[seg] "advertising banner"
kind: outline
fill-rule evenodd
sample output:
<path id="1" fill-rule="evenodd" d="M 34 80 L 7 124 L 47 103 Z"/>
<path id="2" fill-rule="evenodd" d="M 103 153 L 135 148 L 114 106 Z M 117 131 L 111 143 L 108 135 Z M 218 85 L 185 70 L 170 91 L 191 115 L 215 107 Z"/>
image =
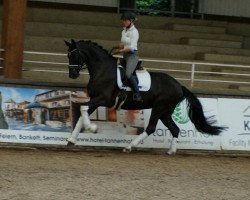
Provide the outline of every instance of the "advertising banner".
<path id="1" fill-rule="evenodd" d="M 201 133 L 196 130 L 193 124 L 190 120 L 188 116 L 187 109 L 187 104 L 185 100 L 177 105 L 172 117 L 175 122 L 180 129 L 179 138 L 179 142 L 178 149 L 197 149 L 216 150 L 220 150 L 220 136 L 213 136 L 206 134 Z M 155 132 L 151 138 L 150 142 L 150 146 L 156 148 L 169 148 L 172 137 L 170 132 L 163 124 L 159 119 L 159 121 Z M 217 99 L 207 98 L 200 98 L 204 110 L 205 116 L 215 116 L 216 121 L 218 114 L 217 111 Z M 144 110 L 145 121 L 145 125 L 147 125 L 149 120 L 150 114 L 150 110 Z"/>
<path id="2" fill-rule="evenodd" d="M 72 131 L 74 126 L 80 115 L 80 109 L 81 103 L 89 100 L 89 99 L 85 92 L 73 91 L 22 88 L 0 87 L 1 96 L 0 97 L 0 142 L 22 143 L 67 145 L 67 139 Z M 91 116 L 91 121 L 97 124 L 99 129 L 97 134 L 89 133 L 81 133 L 78 138 L 77 145 L 107 146 L 124 147 L 131 142 L 133 138 L 144 130 L 144 117 L 143 110 L 127 111 L 123 110 L 119 111 L 110 110 L 104 107 L 99 107 Z"/>
<path id="3" fill-rule="evenodd" d="M 0 142 L 35 144 L 60 145 L 67 145 L 66 141 L 73 129 L 80 115 L 80 106 L 89 99 L 85 92 L 73 91 L 25 88 L 0 87 Z M 213 136 L 198 132 L 188 117 L 186 100 L 177 105 L 172 117 L 175 122 L 180 129 L 178 149 L 225 150 L 250 150 L 250 101 L 242 99 L 208 98 L 199 98 L 203 106 L 205 116 L 214 116 L 219 123 L 215 125 L 230 127 L 219 136 Z M 90 117 L 91 121 L 99 126 L 97 134 L 81 132 L 77 140 L 77 145 L 88 146 L 96 146 L 125 147 L 147 127 L 149 121 L 151 110 L 135 110 L 131 111 L 122 110 L 116 111 L 103 107 L 99 107 Z M 159 120 L 155 132 L 137 147 L 150 148 L 169 148 L 172 137 L 171 133 Z"/>
<path id="4" fill-rule="evenodd" d="M 219 114 L 221 124 L 226 124 L 224 125 L 228 126 L 228 130 L 222 133 L 221 138 L 221 143 L 222 149 L 227 150 L 239 150 L 250 151 L 250 100 L 248 99 L 228 99 L 220 98 L 218 101 L 218 105 L 220 116 Z"/>

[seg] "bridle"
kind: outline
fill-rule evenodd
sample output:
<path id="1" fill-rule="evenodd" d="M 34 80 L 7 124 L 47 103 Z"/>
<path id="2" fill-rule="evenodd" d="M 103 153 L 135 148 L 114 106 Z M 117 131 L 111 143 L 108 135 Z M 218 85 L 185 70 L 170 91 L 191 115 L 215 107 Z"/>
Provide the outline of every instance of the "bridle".
<path id="1" fill-rule="evenodd" d="M 87 67 L 86 62 L 80 63 L 80 58 L 83 58 L 83 53 L 79 50 L 76 48 L 77 49 L 73 49 L 73 50 L 68 52 L 68 57 L 70 57 L 72 53 L 73 52 L 77 51 L 79 55 L 78 64 L 69 64 L 68 67 L 70 69 L 76 69 L 79 73 L 82 69 L 86 69 Z"/>

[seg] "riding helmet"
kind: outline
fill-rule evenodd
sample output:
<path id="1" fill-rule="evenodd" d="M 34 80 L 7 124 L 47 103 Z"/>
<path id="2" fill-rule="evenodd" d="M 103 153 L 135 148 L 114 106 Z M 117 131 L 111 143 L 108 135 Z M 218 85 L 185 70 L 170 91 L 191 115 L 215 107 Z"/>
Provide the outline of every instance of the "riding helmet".
<path id="1" fill-rule="evenodd" d="M 135 13 L 130 11 L 128 11 L 124 12 L 121 16 L 121 20 L 136 20 L 136 14 Z"/>

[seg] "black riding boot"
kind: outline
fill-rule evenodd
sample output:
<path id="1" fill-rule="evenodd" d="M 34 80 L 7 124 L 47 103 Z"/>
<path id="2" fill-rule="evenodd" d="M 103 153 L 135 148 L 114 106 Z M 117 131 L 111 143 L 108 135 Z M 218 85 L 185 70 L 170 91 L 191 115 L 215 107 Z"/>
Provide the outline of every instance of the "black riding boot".
<path id="1" fill-rule="evenodd" d="M 133 91 L 133 99 L 134 101 L 143 102 L 142 98 L 139 92 L 138 83 L 137 85 L 136 77 L 132 75 L 129 79 L 130 84 L 131 88 Z"/>

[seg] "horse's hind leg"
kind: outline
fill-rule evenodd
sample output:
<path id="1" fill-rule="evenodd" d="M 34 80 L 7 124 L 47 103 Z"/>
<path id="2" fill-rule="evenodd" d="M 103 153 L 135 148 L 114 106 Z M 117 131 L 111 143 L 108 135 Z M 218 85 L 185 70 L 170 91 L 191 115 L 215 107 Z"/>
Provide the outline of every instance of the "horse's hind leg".
<path id="1" fill-rule="evenodd" d="M 164 125 L 168 128 L 171 133 L 173 137 L 170 145 L 170 149 L 168 150 L 168 154 L 171 155 L 176 153 L 177 149 L 178 141 L 178 137 L 180 130 L 178 126 L 176 125 L 171 116 L 172 112 L 167 112 L 169 113 L 164 113 L 161 118 L 160 118 Z"/>
<path id="2" fill-rule="evenodd" d="M 159 107 L 153 107 L 150 118 L 149 123 L 145 131 L 132 141 L 128 146 L 123 149 L 124 152 L 131 152 L 132 148 L 133 147 L 137 146 L 137 145 L 151 134 L 155 132 L 156 126 L 158 121 L 160 117 L 166 110 L 166 108 L 164 111 L 164 107 Z"/>

